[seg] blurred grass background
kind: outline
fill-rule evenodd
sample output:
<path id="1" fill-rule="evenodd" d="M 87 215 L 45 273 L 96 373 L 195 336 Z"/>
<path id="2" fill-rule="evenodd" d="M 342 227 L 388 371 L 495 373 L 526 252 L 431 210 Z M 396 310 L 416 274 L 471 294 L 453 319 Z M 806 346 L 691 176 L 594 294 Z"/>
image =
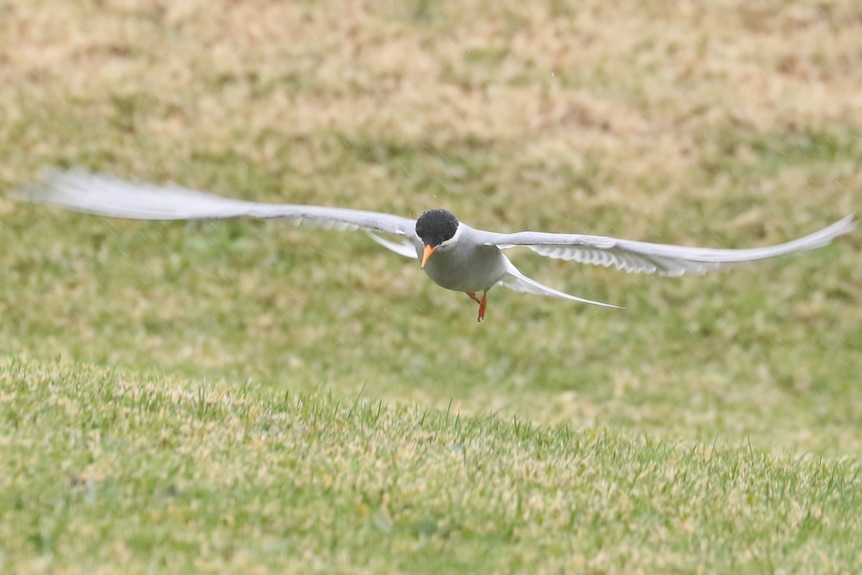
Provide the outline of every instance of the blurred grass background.
<path id="1" fill-rule="evenodd" d="M 145 181 L 172 182 L 246 199 L 352 207 L 416 216 L 429 207 L 445 207 L 476 228 L 590 233 L 686 245 L 749 247 L 785 241 L 822 227 L 862 206 L 862 9 L 853 1 L 614 2 L 406 1 L 0 0 L 0 439 L 0 569 L 69 572 L 405 572 L 410 571 L 531 572 L 852 572 L 859 568 L 858 453 L 862 446 L 862 271 L 859 232 L 821 250 L 708 276 L 673 279 L 636 276 L 514 253 L 521 271 L 562 290 L 627 307 L 618 311 L 494 290 L 482 325 L 466 295 L 438 289 L 418 268 L 358 234 L 321 231 L 268 222 L 157 223 L 110 220 L 17 203 L 12 192 L 46 166 L 79 167 Z"/>
<path id="2" fill-rule="evenodd" d="M 855 2 L 667 3 L 366 2 L 36 1 L 0 1 L 1 186 L 10 191 L 48 165 L 75 166 L 150 181 L 169 181 L 247 199 L 355 207 L 415 216 L 431 206 L 446 207 L 477 228 L 595 233 L 651 241 L 722 247 L 766 245 L 802 235 L 860 208 L 861 18 Z M 703 437 L 827 453 L 850 453 L 861 447 L 862 281 L 858 234 L 817 252 L 704 277 L 669 279 L 635 276 L 514 253 L 521 270 L 563 290 L 628 307 L 622 313 L 494 290 L 486 323 L 476 326 L 473 305 L 464 295 L 440 291 L 412 264 L 383 251 L 362 235 L 293 228 L 276 222 L 140 223 L 107 220 L 14 203 L 7 193 L 1 204 L 0 347 L 8 354 L 99 363 L 296 389 L 368 394 L 385 400 L 523 417 L 535 422 L 614 426 L 679 437 Z"/>

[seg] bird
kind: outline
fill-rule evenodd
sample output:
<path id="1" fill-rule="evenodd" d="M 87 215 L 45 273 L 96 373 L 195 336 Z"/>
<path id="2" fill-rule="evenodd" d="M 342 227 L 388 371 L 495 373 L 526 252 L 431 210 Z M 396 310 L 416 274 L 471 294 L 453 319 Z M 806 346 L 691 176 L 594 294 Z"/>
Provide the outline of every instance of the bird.
<path id="1" fill-rule="evenodd" d="M 541 256 L 615 268 L 628 272 L 675 276 L 704 273 L 727 266 L 805 251 L 824 246 L 855 228 L 853 213 L 812 234 L 782 244 L 748 249 L 718 249 L 660 244 L 593 235 L 551 233 L 532 231 L 502 233 L 476 229 L 460 221 L 448 210 L 437 208 L 427 210 L 416 219 L 390 214 L 344 208 L 245 201 L 191 189 L 174 184 L 159 185 L 125 180 L 113 176 L 76 169 L 48 169 L 36 181 L 23 187 L 21 195 L 25 200 L 90 214 L 138 220 L 212 220 L 238 218 L 280 219 L 340 230 L 364 230 L 376 242 L 397 254 L 419 261 L 420 266 L 431 280 L 445 289 L 464 292 L 479 305 L 477 320 L 481 322 L 486 315 L 488 291 L 498 285 L 523 293 L 552 297 L 612 308 L 621 306 L 582 298 L 550 287 L 522 274 L 502 251 L 523 245 Z M 383 238 L 381 232 L 396 239 Z"/>

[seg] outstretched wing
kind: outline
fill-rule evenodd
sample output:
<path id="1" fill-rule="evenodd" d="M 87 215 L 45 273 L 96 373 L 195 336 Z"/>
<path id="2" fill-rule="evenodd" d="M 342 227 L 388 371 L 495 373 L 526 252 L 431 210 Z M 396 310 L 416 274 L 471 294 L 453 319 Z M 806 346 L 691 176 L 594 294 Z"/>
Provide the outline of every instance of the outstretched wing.
<path id="1" fill-rule="evenodd" d="M 725 265 L 755 261 L 813 249 L 827 245 L 836 237 L 850 232 L 856 227 L 851 214 L 827 227 L 801 238 L 778 245 L 749 249 L 717 249 L 677 246 L 625 240 L 601 236 L 531 232 L 522 232 L 510 234 L 487 233 L 486 245 L 494 245 L 503 249 L 518 246 L 524 246 L 541 255 L 553 258 L 614 267 L 629 272 L 657 273 L 668 276 L 678 276 L 689 273 L 701 274 Z"/>
<path id="2" fill-rule="evenodd" d="M 24 199 L 80 212 L 113 217 L 143 220 L 183 220 L 239 218 L 286 219 L 297 223 L 306 222 L 319 227 L 342 230 L 363 229 L 370 232 L 382 232 L 406 237 L 404 241 L 414 244 L 419 241 L 415 234 L 415 220 L 390 214 L 329 207 L 252 202 L 228 198 L 172 185 L 160 186 L 151 184 L 130 182 L 110 176 L 77 171 L 49 171 L 39 182 L 28 186 L 23 191 Z M 404 256 L 406 251 L 401 244 L 385 241 L 379 243 Z"/>

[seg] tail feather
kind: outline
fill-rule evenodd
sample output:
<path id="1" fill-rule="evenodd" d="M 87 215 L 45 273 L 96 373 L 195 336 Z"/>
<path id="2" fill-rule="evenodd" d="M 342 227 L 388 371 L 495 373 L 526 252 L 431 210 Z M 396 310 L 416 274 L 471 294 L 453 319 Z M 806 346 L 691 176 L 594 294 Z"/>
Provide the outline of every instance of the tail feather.
<path id="1" fill-rule="evenodd" d="M 622 307 L 607 303 L 600 302 L 578 297 L 552 288 L 528 277 L 521 273 L 510 261 L 509 264 L 507 274 L 497 283 L 517 292 L 535 295 L 555 297 L 605 307 L 620 309 L 626 309 Z"/>

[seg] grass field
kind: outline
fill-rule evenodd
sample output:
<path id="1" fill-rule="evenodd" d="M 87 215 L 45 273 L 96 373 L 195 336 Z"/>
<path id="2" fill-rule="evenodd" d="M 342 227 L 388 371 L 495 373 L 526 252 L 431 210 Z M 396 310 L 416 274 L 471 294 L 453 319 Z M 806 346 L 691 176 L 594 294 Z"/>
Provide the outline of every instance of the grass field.
<path id="1" fill-rule="evenodd" d="M 639 276 L 512 253 L 522 271 L 561 290 L 627 307 L 618 311 L 494 290 L 482 325 L 466 296 L 435 287 L 418 268 L 358 234 L 296 228 L 275 222 L 141 223 L 90 217 L 14 202 L 11 193 L 46 166 L 75 166 L 148 181 L 169 181 L 247 199 L 355 207 L 415 216 L 430 207 L 445 207 L 476 228 L 594 233 L 677 244 L 744 247 L 787 241 L 862 208 L 862 12 L 855 2 L 484 2 L 72 1 L 0 0 L 0 559 L 0 571 L 12 573 L 218 572 L 851 573 L 862 571 L 862 477 L 862 264 L 858 231 L 823 250 L 707 276 L 673 279 Z"/>

